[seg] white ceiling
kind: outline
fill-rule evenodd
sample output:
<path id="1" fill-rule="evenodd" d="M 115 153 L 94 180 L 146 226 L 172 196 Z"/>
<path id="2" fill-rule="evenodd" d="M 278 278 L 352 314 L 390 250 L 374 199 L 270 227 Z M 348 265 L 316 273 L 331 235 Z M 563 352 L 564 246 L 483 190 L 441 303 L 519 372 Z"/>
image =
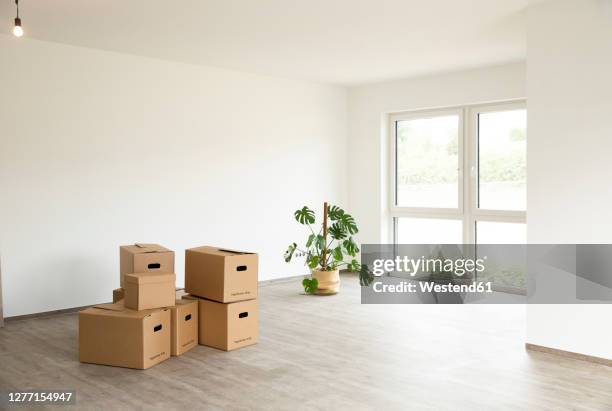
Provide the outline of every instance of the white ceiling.
<path id="1" fill-rule="evenodd" d="M 31 38 L 172 60 L 344 85 L 353 85 L 520 60 L 525 58 L 525 9 L 529 0 L 184 0 L 180 1 L 142 0 L 19 0 L 25 35 Z M 14 15 L 14 0 L 0 0 L 0 32 L 11 33 Z"/>

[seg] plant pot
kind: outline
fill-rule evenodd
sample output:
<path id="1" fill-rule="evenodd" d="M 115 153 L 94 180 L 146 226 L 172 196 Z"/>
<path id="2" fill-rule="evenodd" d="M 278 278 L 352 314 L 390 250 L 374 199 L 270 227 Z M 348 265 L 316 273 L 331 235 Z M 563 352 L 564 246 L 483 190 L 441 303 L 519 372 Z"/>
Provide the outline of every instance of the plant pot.
<path id="1" fill-rule="evenodd" d="M 329 271 L 322 271 L 312 270 L 312 277 L 318 280 L 318 285 L 316 294 L 321 295 L 328 295 L 335 294 L 339 291 L 340 283 L 339 270 Z"/>

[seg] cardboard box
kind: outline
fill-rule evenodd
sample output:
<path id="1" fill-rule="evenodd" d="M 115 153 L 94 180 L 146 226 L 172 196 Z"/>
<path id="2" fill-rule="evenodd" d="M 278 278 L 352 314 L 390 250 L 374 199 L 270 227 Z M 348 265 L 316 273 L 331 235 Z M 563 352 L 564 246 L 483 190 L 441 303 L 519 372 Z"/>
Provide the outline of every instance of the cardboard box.
<path id="1" fill-rule="evenodd" d="M 199 301 L 199 344 L 208 346 L 228 351 L 251 345 L 257 343 L 258 339 L 258 323 L 259 319 L 258 306 L 258 301 L 255 299 L 230 303 L 222 303 L 201 298 L 189 295 L 182 298 L 191 300 L 195 299 Z"/>
<path id="2" fill-rule="evenodd" d="M 113 289 L 113 303 L 115 303 L 123 299 L 124 299 L 124 290 L 123 288 Z"/>
<path id="3" fill-rule="evenodd" d="M 176 356 L 181 355 L 193 348 L 198 344 L 198 320 L 199 308 L 198 301 L 185 299 L 177 299 L 175 306 L 170 308 L 171 312 L 171 355 Z"/>
<path id="4" fill-rule="evenodd" d="M 258 255 L 253 253 L 223 249 L 215 247 L 205 246 L 186 250 L 185 261 L 185 291 L 190 294 L 204 298 L 225 303 L 257 298 L 258 276 Z"/>
<path id="5" fill-rule="evenodd" d="M 174 252 L 157 244 L 145 244 L 137 243 L 136 245 L 120 246 L 120 285 L 124 288 L 124 277 L 126 274 L 151 272 L 160 273 L 174 273 Z"/>
<path id="6" fill-rule="evenodd" d="M 178 301 L 179 300 L 185 295 L 188 295 L 188 293 L 186 293 L 184 288 L 177 288 L 175 297 Z"/>
<path id="7" fill-rule="evenodd" d="M 142 310 L 173 306 L 175 303 L 175 291 L 176 275 L 163 273 L 135 273 L 125 275 L 124 285 L 125 303 L 125 307 L 134 310 Z"/>
<path id="8" fill-rule="evenodd" d="M 146 369 L 169 358 L 171 345 L 170 337 L 171 333 L 170 309 L 163 309 L 140 311 L 129 310 L 120 303 L 98 305 L 79 312 L 79 358 L 81 362 L 116 366 L 141 369 Z"/>

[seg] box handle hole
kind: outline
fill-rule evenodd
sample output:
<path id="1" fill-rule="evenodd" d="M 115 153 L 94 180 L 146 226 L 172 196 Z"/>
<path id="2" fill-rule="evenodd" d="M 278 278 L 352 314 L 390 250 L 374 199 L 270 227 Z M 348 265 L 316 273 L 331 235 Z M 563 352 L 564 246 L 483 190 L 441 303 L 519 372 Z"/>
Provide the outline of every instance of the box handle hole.
<path id="1" fill-rule="evenodd" d="M 161 267 L 160 263 L 152 263 L 147 265 L 148 269 L 159 269 Z"/>
<path id="2" fill-rule="evenodd" d="M 243 313 L 239 313 L 239 318 L 244 318 L 248 317 L 248 312 L 241 312 Z"/>
<path id="3" fill-rule="evenodd" d="M 185 316 L 185 321 L 187 321 L 191 320 L 192 316 L 193 315 L 189 314 Z"/>
<path id="4" fill-rule="evenodd" d="M 247 270 L 247 266 L 245 265 L 240 265 L 242 266 L 237 266 L 237 271 L 245 271 Z"/>
<path id="5" fill-rule="evenodd" d="M 157 332 L 161 330 L 162 329 L 162 325 L 160 324 L 154 327 L 154 332 Z"/>

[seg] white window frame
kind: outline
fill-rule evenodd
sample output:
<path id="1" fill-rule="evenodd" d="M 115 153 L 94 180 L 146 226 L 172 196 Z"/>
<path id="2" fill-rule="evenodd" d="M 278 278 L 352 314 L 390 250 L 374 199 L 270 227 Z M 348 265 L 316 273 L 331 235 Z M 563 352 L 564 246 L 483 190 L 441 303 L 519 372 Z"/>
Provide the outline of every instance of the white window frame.
<path id="1" fill-rule="evenodd" d="M 526 224 L 526 211 L 480 209 L 477 205 L 478 185 L 478 117 L 480 113 L 526 109 L 526 102 L 522 100 L 512 100 L 512 101 L 447 108 L 410 111 L 390 114 L 388 118 L 389 142 L 389 189 L 390 221 L 393 244 L 397 244 L 397 219 L 402 217 L 435 219 L 458 220 L 463 220 L 463 244 L 474 244 L 476 240 L 476 225 L 478 221 L 491 222 L 521 223 Z M 458 208 L 430 208 L 397 206 L 396 201 L 396 157 L 397 153 L 396 144 L 396 122 L 403 120 L 421 119 L 444 116 L 447 115 L 459 115 L 458 142 L 459 157 L 458 184 Z"/>

